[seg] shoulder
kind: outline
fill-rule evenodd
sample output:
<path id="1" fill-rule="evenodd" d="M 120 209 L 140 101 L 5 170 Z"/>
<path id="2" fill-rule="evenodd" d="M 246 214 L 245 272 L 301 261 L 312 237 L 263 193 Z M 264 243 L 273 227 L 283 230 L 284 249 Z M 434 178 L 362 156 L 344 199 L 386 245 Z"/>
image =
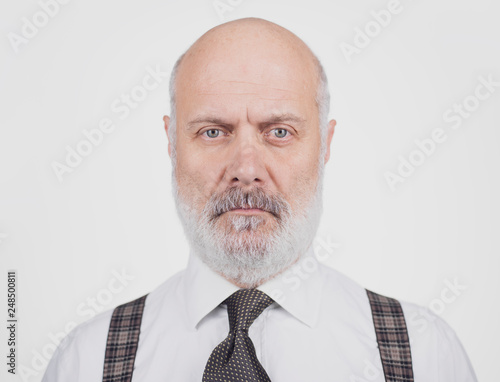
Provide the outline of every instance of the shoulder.
<path id="1" fill-rule="evenodd" d="M 435 349 L 448 355 L 457 347 L 461 345 L 456 333 L 452 327 L 441 317 L 428 308 L 408 301 L 399 300 L 404 313 L 406 323 L 412 345 L 416 346 L 420 346 L 425 344 L 428 349 Z"/>
<path id="2" fill-rule="evenodd" d="M 454 329 L 441 317 L 426 307 L 403 300 L 399 300 L 404 313 L 408 334 L 410 340 L 412 357 L 416 370 L 420 370 L 421 374 L 431 373 L 439 376 L 439 381 L 457 381 L 470 382 L 477 381 L 473 367 L 467 354 L 461 342 Z M 428 376 L 423 374 L 423 379 L 430 379 L 430 374 Z"/>
<path id="3" fill-rule="evenodd" d="M 90 382 L 102 380 L 102 369 L 105 356 L 108 333 L 113 313 L 117 307 L 99 313 L 99 314 L 75 327 L 61 342 L 52 357 L 45 372 L 43 382 L 60 382 L 75 381 Z M 171 300 L 176 292 L 176 287 L 182 271 L 169 278 L 147 295 L 144 306 L 144 315 L 148 315 L 153 318 L 166 300 Z M 121 305 L 129 305 L 144 296 L 139 296 Z"/>
<path id="4" fill-rule="evenodd" d="M 61 342 L 56 350 L 49 363 L 44 375 L 43 382 L 54 381 L 60 382 L 65 381 L 98 381 L 102 375 L 102 371 L 96 366 L 102 364 L 104 357 L 108 330 L 113 310 L 111 309 L 97 315 L 73 329 Z"/>
<path id="5" fill-rule="evenodd" d="M 386 295 L 372 291 L 380 296 L 395 300 L 399 303 L 402 309 L 410 343 L 412 359 L 415 375 L 415 380 L 437 381 L 470 382 L 477 381 L 474 371 L 466 352 L 454 329 L 441 317 L 428 308 L 399 298 L 397 295 Z M 375 332 L 371 307 L 367 291 L 364 287 L 347 276 L 336 270 L 324 265 L 320 268 L 325 281 L 324 294 L 324 303 L 336 307 L 335 311 L 349 312 L 345 315 L 350 324 L 355 323 L 357 329 L 366 327 L 365 334 L 375 342 Z"/>

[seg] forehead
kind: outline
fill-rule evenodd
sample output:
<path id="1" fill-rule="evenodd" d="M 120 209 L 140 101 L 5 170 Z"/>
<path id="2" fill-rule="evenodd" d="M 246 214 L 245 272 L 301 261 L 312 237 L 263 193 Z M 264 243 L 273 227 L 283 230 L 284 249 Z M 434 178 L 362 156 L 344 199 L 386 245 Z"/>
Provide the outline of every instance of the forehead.
<path id="1" fill-rule="evenodd" d="M 316 68 L 312 59 L 305 54 L 300 54 L 289 47 L 255 46 L 249 43 L 224 47 L 216 46 L 212 49 L 196 49 L 186 56 L 179 69 L 176 85 L 177 110 L 179 118 L 202 111 L 207 111 L 225 113 L 238 112 L 245 108 L 257 114 L 261 112 L 286 112 L 292 109 L 303 114 L 308 114 L 314 111 L 317 85 Z"/>

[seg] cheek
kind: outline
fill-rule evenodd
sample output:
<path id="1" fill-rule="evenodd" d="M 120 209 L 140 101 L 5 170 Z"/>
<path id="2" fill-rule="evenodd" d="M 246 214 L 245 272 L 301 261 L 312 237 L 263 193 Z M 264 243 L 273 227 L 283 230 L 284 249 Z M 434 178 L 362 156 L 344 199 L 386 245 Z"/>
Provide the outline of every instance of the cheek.
<path id="1" fill-rule="evenodd" d="M 295 179 L 294 178 L 295 184 L 294 188 L 296 194 L 301 196 L 301 200 L 308 200 L 312 195 L 315 189 L 317 181 L 317 165 L 306 168 L 302 171 L 297 173 Z"/>
<path id="2" fill-rule="evenodd" d="M 197 158 L 190 157 L 186 158 L 178 158 L 176 172 L 177 180 L 179 187 L 179 191 L 185 199 L 196 205 L 204 205 L 208 200 L 212 194 L 215 188 L 216 172 L 213 166 L 204 162 L 198 163 Z"/>
<path id="3" fill-rule="evenodd" d="M 299 210 L 304 208 L 314 193 L 318 179 L 318 166 L 317 161 L 305 157 L 300 160 L 294 160 L 287 169 L 286 179 L 282 179 L 283 185 L 282 191 L 286 199 L 291 205 L 294 210 Z M 286 176 L 282 172 L 281 177 Z M 296 159 L 300 159 L 297 156 Z"/>

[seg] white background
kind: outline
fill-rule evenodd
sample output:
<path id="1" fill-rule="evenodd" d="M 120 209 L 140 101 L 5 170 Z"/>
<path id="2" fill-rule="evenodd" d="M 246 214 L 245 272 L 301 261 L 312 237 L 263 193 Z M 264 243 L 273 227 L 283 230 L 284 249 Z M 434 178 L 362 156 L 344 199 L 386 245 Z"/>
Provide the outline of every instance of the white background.
<path id="1" fill-rule="evenodd" d="M 168 76 L 124 119 L 110 109 L 114 100 L 141 83 L 148 66 L 169 73 L 177 57 L 206 30 L 225 21 L 250 16 L 266 18 L 288 28 L 304 40 L 321 59 L 329 78 L 332 97 L 330 117 L 338 121 L 325 176 L 324 213 L 318 238 L 337 243 L 334 253 L 324 261 L 373 291 L 434 308 L 452 326 L 465 346 L 480 381 L 495 381 L 500 357 L 499 292 L 500 135 L 499 86 L 456 129 L 442 118 L 446 111 L 473 94 L 481 78 L 500 81 L 500 4 L 492 0 L 401 0 L 398 13 L 348 62 L 339 44 L 353 44 L 357 28 L 363 29 L 376 17 L 370 12 L 387 9 L 388 1 L 304 1 L 234 0 L 221 19 L 212 0 L 186 1 L 73 0 L 62 6 L 34 36 L 15 50 L 9 40 L 9 32 L 22 36 L 23 18 L 32 20 L 42 8 L 38 2 L 25 0 L 1 3 L 0 76 L 0 317 L 6 317 L 6 276 L 8 268 L 18 271 L 18 372 L 33 373 L 26 377 L 7 375 L 5 361 L 0 367 L 0 381 L 38 381 L 57 340 L 71 324 L 85 321 L 97 310 L 108 309 L 147 293 L 186 265 L 188 249 L 171 197 L 171 170 L 162 116 L 169 113 Z M 84 139 L 83 129 L 96 129 L 101 118 L 110 118 L 117 127 L 60 183 L 52 167 L 54 161 L 64 164 L 68 146 L 73 148 Z M 443 128 L 447 137 L 393 192 L 383 176 L 388 171 L 396 172 L 402 156 L 407 159 L 417 147 L 414 141 L 428 139 L 435 128 Z M 6 319 L 2 318 L 0 338 L 2 360 L 7 350 Z M 116 284 L 114 273 L 124 271 L 134 279 Z M 446 284 L 455 282 L 467 288 L 452 294 Z M 88 307 L 90 299 L 96 299 L 99 309 Z"/>

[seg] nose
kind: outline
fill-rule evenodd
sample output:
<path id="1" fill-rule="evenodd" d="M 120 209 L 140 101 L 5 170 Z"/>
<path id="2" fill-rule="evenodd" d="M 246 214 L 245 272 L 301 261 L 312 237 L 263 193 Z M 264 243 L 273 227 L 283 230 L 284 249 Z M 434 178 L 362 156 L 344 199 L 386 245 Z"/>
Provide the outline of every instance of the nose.
<path id="1" fill-rule="evenodd" d="M 225 179 L 230 186 L 252 187 L 257 186 L 265 186 L 268 180 L 268 175 L 265 163 L 264 149 L 256 137 L 246 136 L 237 137 L 233 143 L 230 157 L 229 164 L 226 170 Z"/>

